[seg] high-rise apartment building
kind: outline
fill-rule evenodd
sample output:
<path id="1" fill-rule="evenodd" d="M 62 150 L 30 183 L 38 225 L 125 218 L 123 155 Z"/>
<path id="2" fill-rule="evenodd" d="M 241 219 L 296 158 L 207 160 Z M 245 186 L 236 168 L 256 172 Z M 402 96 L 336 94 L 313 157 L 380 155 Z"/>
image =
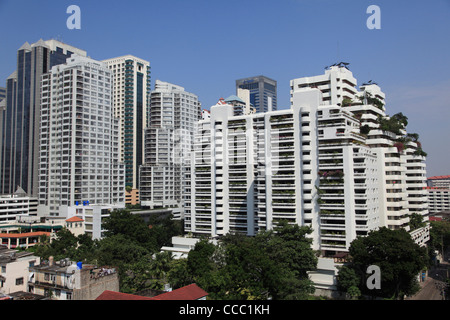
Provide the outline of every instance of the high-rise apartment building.
<path id="1" fill-rule="evenodd" d="M 253 235 L 260 231 L 272 229 L 276 222 L 283 219 L 293 224 L 312 226 L 313 231 L 313 245 L 316 250 L 331 251 L 346 250 L 357 235 L 363 235 L 379 226 L 377 195 L 373 183 L 355 185 L 355 180 L 363 169 L 367 169 L 373 179 L 376 175 L 376 158 L 369 148 L 358 143 L 363 139 L 358 134 L 358 120 L 349 113 L 343 112 L 337 107 L 320 106 L 320 91 L 312 90 L 302 97 L 303 104 L 297 104 L 290 109 L 244 116 L 233 116 L 232 105 L 216 105 L 211 108 L 211 119 L 199 123 L 194 145 L 194 154 L 191 162 L 190 201 L 186 203 L 185 230 L 197 235 L 206 234 L 213 237 L 235 232 Z M 364 194 L 369 203 L 362 203 Z"/>
<path id="2" fill-rule="evenodd" d="M 220 236 L 233 231 L 253 235 L 262 230 L 271 229 L 278 220 L 283 219 L 291 223 L 312 226 L 313 248 L 321 251 L 323 256 L 332 256 L 337 253 L 347 252 L 351 242 L 357 237 L 383 226 L 393 229 L 403 228 L 409 230 L 409 217 L 416 212 L 427 220 L 426 185 L 425 157 L 419 142 L 406 133 L 406 126 L 399 115 L 392 120 L 385 114 L 384 95 L 375 83 L 365 84 L 356 90 L 356 80 L 346 66 L 336 65 L 331 67 L 321 76 L 291 80 L 291 109 L 233 117 L 233 106 L 220 104 L 211 107 L 211 118 L 200 121 L 195 135 L 194 150 L 191 160 L 191 176 L 185 210 L 185 230 L 197 235 Z M 429 234 L 418 232 L 413 238 L 422 245 Z"/>
<path id="3" fill-rule="evenodd" d="M 35 216 L 37 213 L 37 198 L 27 196 L 23 190 L 20 187 L 14 194 L 0 195 L 0 224 L 5 223 L 12 222 L 17 220 L 21 217 L 30 216 Z"/>
<path id="4" fill-rule="evenodd" d="M 149 62 L 131 55 L 128 55 L 110 59 L 104 61 L 111 70 L 113 77 L 113 92 L 114 116 L 120 119 L 120 156 L 121 160 L 125 165 L 125 180 L 126 186 L 130 186 L 134 189 L 139 188 L 139 167 L 144 163 L 144 135 L 145 129 L 148 125 L 149 113 L 150 83 L 151 79 L 150 74 L 150 64 Z"/>
<path id="5" fill-rule="evenodd" d="M 450 189 L 448 188 L 427 187 L 428 201 L 429 209 L 430 213 L 450 212 Z"/>
<path id="6" fill-rule="evenodd" d="M 428 195 L 428 201 L 429 209 L 430 213 L 437 213 L 441 212 L 450 211 L 450 175 L 442 175 L 440 176 L 434 176 L 427 179 L 427 185 L 426 191 Z"/>
<path id="7" fill-rule="evenodd" d="M 440 176 L 434 176 L 427 179 L 427 184 L 429 187 L 438 188 L 442 188 L 449 189 L 450 187 L 450 175 L 444 175 Z"/>
<path id="8" fill-rule="evenodd" d="M 239 89 L 246 89 L 250 91 L 250 102 L 254 107 L 257 113 L 273 111 L 277 110 L 277 83 L 276 81 L 265 76 L 259 76 L 240 79 L 236 80 L 236 95 L 240 96 Z"/>
<path id="9" fill-rule="evenodd" d="M 42 75 L 41 98 L 39 173 L 38 214 L 42 216 L 51 216 L 70 217 L 76 215 L 77 208 L 89 205 L 107 205 L 124 206 L 124 169 L 119 156 L 119 128 L 118 119 L 114 117 L 112 102 L 112 74 L 105 64 L 92 59 L 75 55 L 67 60 L 66 64 L 54 66 L 49 73 Z"/>
<path id="10" fill-rule="evenodd" d="M 75 53 L 85 57 L 87 52 L 55 40 L 39 41 L 31 45 L 27 42 L 17 51 L 17 69 L 7 78 L 6 89 L 6 109 L 4 115 L 4 123 L 2 135 L 2 143 L 0 173 L 0 193 L 11 194 L 20 186 L 28 195 L 38 196 L 38 169 L 39 141 L 40 101 L 40 86 L 41 76 L 49 71 L 52 66 L 64 63 L 66 58 Z"/>
<path id="11" fill-rule="evenodd" d="M 428 213 L 425 186 L 426 188 L 426 174 L 425 155 L 417 138 L 408 134 L 406 130 L 407 119 L 402 116 L 393 116 L 392 122 L 385 111 L 385 95 L 376 83 L 365 83 L 356 91 L 356 80 L 346 64 L 340 63 L 327 68 L 324 75 L 295 79 L 291 81 L 291 96 L 304 90 L 315 88 L 322 92 L 321 105 L 335 105 L 352 114 L 359 120 L 360 133 L 364 138 L 363 144 L 369 146 L 373 153 L 377 155 L 378 185 L 381 225 L 393 229 L 404 228 L 409 231 L 409 216 L 414 212 L 426 217 Z M 365 184 L 368 180 L 365 171 L 362 177 Z M 291 97 L 291 106 L 294 102 Z"/>
<path id="12" fill-rule="evenodd" d="M 166 82 L 155 80 L 155 90 L 151 92 L 150 125 L 146 130 L 145 141 L 145 162 L 141 169 L 140 194 L 141 206 L 158 207 L 166 207 L 179 208 L 173 212 L 176 218 L 180 218 L 182 214 L 182 198 L 185 180 L 181 178 L 187 174 L 189 169 L 188 163 L 193 141 L 193 135 L 197 122 L 202 116 L 201 105 L 196 95 L 188 92 L 182 87 Z"/>

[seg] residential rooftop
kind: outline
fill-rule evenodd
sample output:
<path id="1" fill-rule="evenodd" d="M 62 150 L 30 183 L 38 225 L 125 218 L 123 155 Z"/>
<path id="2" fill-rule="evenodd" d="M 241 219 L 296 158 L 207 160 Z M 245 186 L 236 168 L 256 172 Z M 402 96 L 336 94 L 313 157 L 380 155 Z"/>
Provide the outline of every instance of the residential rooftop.
<path id="1" fill-rule="evenodd" d="M 194 283 L 181 288 L 152 297 L 141 296 L 137 295 L 118 292 L 106 290 L 99 296 L 98 296 L 96 300 L 198 300 L 206 297 L 209 294 Z"/>

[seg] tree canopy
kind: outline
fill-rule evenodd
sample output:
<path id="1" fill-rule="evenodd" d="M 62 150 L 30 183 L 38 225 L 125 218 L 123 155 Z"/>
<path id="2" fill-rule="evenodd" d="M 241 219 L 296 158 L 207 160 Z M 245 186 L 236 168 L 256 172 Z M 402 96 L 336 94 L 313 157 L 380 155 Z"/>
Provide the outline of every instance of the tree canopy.
<path id="1" fill-rule="evenodd" d="M 315 269 L 317 265 L 317 258 L 315 253 L 311 248 L 311 239 L 306 236 L 312 232 L 310 228 L 281 223 L 274 230 L 262 232 L 253 237 L 237 234 L 229 234 L 223 237 L 217 246 L 205 239 L 197 243 L 194 249 L 190 251 L 185 265 L 179 264 L 177 268 L 177 276 L 172 275 L 170 281 L 179 285 L 186 285 L 178 277 L 190 274 L 183 280 L 197 283 L 208 292 L 211 298 L 216 299 L 248 300 L 257 299 L 305 299 L 314 292 L 313 284 L 308 278 L 307 272 Z M 186 272 L 181 272 L 180 268 L 186 268 Z"/>
<path id="2" fill-rule="evenodd" d="M 166 255 L 159 256 L 160 247 L 169 243 L 172 236 L 180 235 L 182 231 L 181 223 L 173 220 L 171 216 L 152 219 L 150 227 L 139 215 L 132 214 L 129 210 L 113 210 L 109 217 L 105 218 L 102 227 L 106 230 L 101 240 L 94 240 L 85 234 L 75 236 L 69 230 L 64 228 L 56 234 L 56 239 L 50 242 L 49 239 L 43 239 L 40 244 L 29 249 L 46 261 L 51 255 L 56 260 L 68 258 L 74 261 L 81 261 L 98 265 L 116 266 L 119 270 L 120 288 L 121 292 L 131 293 L 148 288 L 161 290 L 164 285 L 165 277 L 172 259 Z"/>
<path id="3" fill-rule="evenodd" d="M 412 295 L 418 290 L 417 281 L 417 276 L 421 270 L 427 266 L 427 257 L 426 250 L 415 243 L 412 239 L 408 232 L 403 229 L 397 230 L 393 230 L 383 227 L 376 231 L 372 231 L 365 237 L 358 237 L 351 244 L 349 250 L 350 264 L 346 266 L 354 271 L 343 269 L 339 272 L 338 280 L 341 288 L 348 289 L 354 285 L 354 275 L 358 275 L 359 283 L 358 287 L 361 292 L 369 295 L 396 299 Z M 380 268 L 381 276 L 381 289 L 375 289 L 369 290 L 366 285 L 367 269 L 370 265 L 375 265 Z"/>

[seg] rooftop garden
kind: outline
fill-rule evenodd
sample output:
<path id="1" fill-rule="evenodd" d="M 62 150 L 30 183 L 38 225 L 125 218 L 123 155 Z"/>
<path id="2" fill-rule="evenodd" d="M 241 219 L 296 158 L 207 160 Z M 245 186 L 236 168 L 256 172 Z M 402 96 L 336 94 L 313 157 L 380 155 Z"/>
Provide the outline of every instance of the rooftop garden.
<path id="1" fill-rule="evenodd" d="M 379 127 L 381 130 L 386 131 L 392 132 L 398 135 L 402 135 L 401 130 L 405 129 L 408 123 L 408 117 L 404 116 L 401 112 L 396 114 L 389 118 L 385 118 L 380 116 L 378 119 Z"/>

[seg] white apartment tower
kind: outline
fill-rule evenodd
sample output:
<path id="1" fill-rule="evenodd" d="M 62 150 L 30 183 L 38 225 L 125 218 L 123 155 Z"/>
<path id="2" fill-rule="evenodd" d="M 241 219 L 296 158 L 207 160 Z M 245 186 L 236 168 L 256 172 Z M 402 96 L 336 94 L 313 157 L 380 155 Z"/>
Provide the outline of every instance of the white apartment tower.
<path id="1" fill-rule="evenodd" d="M 183 87 L 166 82 L 155 80 L 155 89 L 151 94 L 150 117 L 150 126 L 146 129 L 145 142 L 145 163 L 141 168 L 140 197 L 142 206 L 148 206 L 152 208 L 163 207 L 177 208 L 174 212 L 175 218 L 181 218 L 183 214 L 183 193 L 185 180 L 181 178 L 189 173 L 189 157 L 193 143 L 193 136 L 197 122 L 202 116 L 201 105 L 196 95 L 186 91 Z"/>
<path id="2" fill-rule="evenodd" d="M 435 213 L 448 212 L 450 211 L 450 189 L 446 188 L 427 187 L 428 199 L 429 209 L 431 213 Z"/>
<path id="3" fill-rule="evenodd" d="M 363 235 L 379 226 L 377 194 L 375 190 L 376 158 L 369 148 L 359 143 L 364 138 L 359 135 L 358 120 L 337 106 L 332 107 L 321 105 L 322 95 L 319 90 L 306 88 L 292 96 L 294 104 L 291 109 L 233 117 L 233 105 L 219 105 L 211 107 L 211 119 L 200 121 L 194 144 L 194 153 L 191 161 L 190 202 L 186 201 L 185 230 L 198 235 L 220 236 L 232 232 L 253 235 L 262 230 L 271 230 L 278 220 L 284 219 L 290 223 L 312 226 L 313 249 L 327 251 L 345 251 L 357 235 Z M 368 185 L 359 183 L 360 172 L 366 169 L 371 180 Z"/>
<path id="4" fill-rule="evenodd" d="M 291 106 L 293 102 L 293 95 L 292 97 L 293 90 L 296 91 L 303 88 L 316 88 L 320 90 L 322 94 L 321 105 L 340 105 L 344 99 L 353 99 L 357 92 L 355 88 L 356 84 L 356 80 L 353 76 L 352 72 L 349 71 L 346 63 L 340 63 L 326 68 L 325 74 L 311 77 L 305 77 L 291 80 Z"/>
<path id="5" fill-rule="evenodd" d="M 291 81 L 291 109 L 255 114 L 234 116 L 233 106 L 222 102 L 212 107 L 210 118 L 200 121 L 195 136 L 191 167 L 190 186 L 186 190 L 185 230 L 194 234 L 215 237 L 235 232 L 253 235 L 262 230 L 271 229 L 281 218 L 289 222 L 313 227 L 313 247 L 325 256 L 331 256 L 340 252 L 347 252 L 351 242 L 357 237 L 383 226 L 393 229 L 402 228 L 409 230 L 409 216 L 416 212 L 427 218 L 426 195 L 423 189 L 426 185 L 425 158 L 418 142 L 406 134 L 405 125 L 399 116 L 394 117 L 396 127 L 385 127 L 389 119 L 384 112 L 384 95 L 376 84 L 370 83 L 361 86 L 360 91 L 356 90 L 357 81 L 344 63 L 329 67 L 322 76 L 295 79 Z M 422 244 L 424 239 L 417 239 Z"/>
<path id="6" fill-rule="evenodd" d="M 442 176 L 434 176 L 427 179 L 428 188 L 426 189 L 428 196 L 429 211 L 432 213 L 437 213 L 446 211 L 450 211 L 450 175 L 444 175 Z"/>
<path id="7" fill-rule="evenodd" d="M 149 115 L 150 81 L 150 63 L 144 60 L 131 55 L 126 55 L 119 57 L 108 59 L 103 61 L 111 71 L 113 79 L 113 92 L 112 99 L 114 107 L 114 116 L 119 119 L 120 139 L 120 161 L 124 163 L 125 167 L 125 184 L 135 189 L 139 188 L 139 167 L 144 163 L 144 137 L 145 129 L 148 125 Z"/>
<path id="8" fill-rule="evenodd" d="M 343 62 L 327 68 L 324 75 L 291 80 L 291 96 L 305 88 L 318 88 L 323 94 L 322 105 L 335 105 L 352 114 L 358 120 L 361 134 L 365 138 L 358 143 L 367 146 L 376 157 L 378 194 L 379 200 L 379 211 L 380 226 L 384 226 L 394 229 L 403 228 L 409 231 L 409 216 L 413 213 L 418 213 L 428 220 L 428 214 L 426 192 L 426 176 L 425 155 L 417 138 L 414 134 L 410 135 L 406 132 L 407 118 L 402 115 L 390 117 L 385 113 L 385 95 L 377 84 L 371 81 L 365 83 L 356 91 L 356 80 Z M 368 176 L 362 175 L 360 181 L 369 182 Z"/>
<path id="9" fill-rule="evenodd" d="M 38 215 L 51 216 L 70 217 L 75 215 L 77 208 L 88 205 L 109 205 L 124 206 L 124 168 L 119 156 L 119 122 L 114 116 L 112 102 L 112 74 L 105 64 L 89 58 L 74 55 L 64 64 L 54 66 L 49 73 L 42 76 L 41 99 L 41 125 L 40 134 Z"/>

